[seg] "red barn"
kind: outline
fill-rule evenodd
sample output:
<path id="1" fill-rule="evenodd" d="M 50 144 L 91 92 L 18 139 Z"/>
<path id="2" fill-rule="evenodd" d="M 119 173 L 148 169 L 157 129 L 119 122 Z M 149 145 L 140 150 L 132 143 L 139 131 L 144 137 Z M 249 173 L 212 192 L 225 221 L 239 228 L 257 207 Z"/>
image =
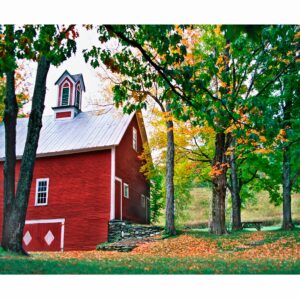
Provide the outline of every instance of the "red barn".
<path id="1" fill-rule="evenodd" d="M 141 161 L 138 157 L 147 138 L 141 114 L 137 113 L 126 115 L 111 107 L 99 111 L 87 112 L 81 112 L 81 106 L 82 94 L 85 90 L 82 74 L 72 75 L 65 71 L 56 83 L 58 87 L 58 98 L 57 107 L 53 108 L 55 116 L 44 116 L 37 154 L 27 213 L 23 239 L 24 248 L 29 251 L 48 251 L 94 249 L 97 244 L 107 241 L 109 221 L 114 219 L 125 220 L 145 224 L 149 223 L 149 185 L 144 175 L 140 173 Z M 28 119 L 18 119 L 17 126 L 17 179 L 26 138 Z M 3 179 L 4 143 L 4 125 L 0 124 L 0 199 L 0 224 L 2 224 L 3 206 Z"/>

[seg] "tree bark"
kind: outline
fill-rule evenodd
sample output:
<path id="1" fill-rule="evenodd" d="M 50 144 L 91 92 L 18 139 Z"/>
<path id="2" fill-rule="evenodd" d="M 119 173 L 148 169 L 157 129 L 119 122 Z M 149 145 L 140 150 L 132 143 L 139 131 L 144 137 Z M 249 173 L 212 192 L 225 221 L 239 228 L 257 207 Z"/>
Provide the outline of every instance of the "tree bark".
<path id="1" fill-rule="evenodd" d="M 292 187 L 291 178 L 291 168 L 290 149 L 288 145 L 283 148 L 283 172 L 282 176 L 283 196 L 283 217 L 282 228 L 286 230 L 294 229 L 294 226 L 292 221 L 291 200 L 291 191 Z M 293 103 L 291 99 L 286 99 L 286 102 L 283 108 L 283 115 L 284 125 L 285 129 L 291 127 L 291 117 L 292 119 L 291 112 Z M 286 137 L 288 138 L 288 133 Z"/>
<path id="2" fill-rule="evenodd" d="M 289 148 L 290 147 L 285 147 L 283 151 L 283 175 L 282 179 L 283 191 L 283 218 L 282 229 L 289 230 L 294 228 L 293 222 L 292 221 L 291 200 L 291 188 L 292 188 L 290 175 L 291 171 L 290 161 Z"/>
<path id="3" fill-rule="evenodd" d="M 233 152 L 230 156 L 230 161 L 231 173 L 230 177 L 231 183 L 231 190 L 230 188 L 232 199 L 232 229 L 234 230 L 238 230 L 242 229 L 241 216 L 241 206 L 240 189 L 238 179 L 236 159 L 236 155 Z M 235 145 L 234 140 L 232 146 L 235 147 Z"/>
<path id="4" fill-rule="evenodd" d="M 14 227 L 14 220 L 12 216 L 14 215 L 15 195 L 15 177 L 16 155 L 16 124 L 18 111 L 18 107 L 16 99 L 15 88 L 15 72 L 14 71 L 6 73 L 6 88 L 5 109 L 4 113 L 5 135 L 5 150 L 4 173 L 4 205 L 3 216 L 2 235 L 2 239 L 1 246 L 6 250 L 10 250 L 10 241 L 13 237 Z"/>
<path id="5" fill-rule="evenodd" d="M 226 234 L 227 232 L 225 224 L 225 208 L 226 188 L 227 184 L 226 177 L 227 169 L 225 153 L 226 151 L 226 137 L 225 133 L 221 132 L 216 134 L 215 143 L 215 153 L 213 161 L 213 165 L 216 169 L 221 171 L 221 173 L 212 177 L 212 219 L 210 225 L 210 232 L 219 235 Z"/>
<path id="6" fill-rule="evenodd" d="M 42 117 L 44 108 L 44 104 L 46 92 L 46 83 L 48 71 L 49 71 L 50 63 L 45 57 L 41 57 L 38 65 L 34 90 L 32 101 L 32 108 L 29 119 L 27 137 L 23 154 L 22 159 L 18 184 L 17 189 L 15 202 L 12 210 L 8 215 L 5 211 L 9 226 L 5 226 L 4 231 L 4 235 L 6 238 L 4 247 L 8 250 L 21 253 L 25 253 L 22 247 L 23 229 L 24 229 L 27 209 L 35 161 L 40 131 L 42 126 Z"/>
<path id="7" fill-rule="evenodd" d="M 166 234 L 171 235 L 176 235 L 175 223 L 174 212 L 174 153 L 175 151 L 174 140 L 173 121 L 169 119 L 166 121 L 167 133 L 167 148 L 166 171 L 166 223 L 165 230 Z M 171 113 L 168 104 L 167 104 L 166 112 Z"/>

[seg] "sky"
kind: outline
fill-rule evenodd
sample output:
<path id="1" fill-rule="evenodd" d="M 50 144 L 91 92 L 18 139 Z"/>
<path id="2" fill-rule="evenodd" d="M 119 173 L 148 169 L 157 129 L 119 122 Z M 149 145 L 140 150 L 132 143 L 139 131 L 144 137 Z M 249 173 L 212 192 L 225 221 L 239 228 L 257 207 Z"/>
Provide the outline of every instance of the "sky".
<path id="1" fill-rule="evenodd" d="M 86 90 L 83 94 L 82 103 L 82 110 L 84 111 L 92 109 L 89 103 L 101 98 L 101 90 L 102 92 L 101 81 L 97 77 L 97 72 L 102 71 L 92 68 L 89 63 L 85 63 L 82 53 L 82 49 L 89 49 L 93 45 L 97 45 L 98 42 L 96 30 L 87 31 L 79 26 L 79 37 L 77 40 L 77 53 L 57 67 L 51 66 L 47 78 L 47 90 L 46 94 L 44 115 L 49 115 L 53 114 L 52 107 L 57 106 L 57 97 L 58 89 L 55 83 L 65 70 L 68 70 L 70 74 L 75 74 L 82 73 L 84 79 Z M 32 83 L 32 90 L 35 77 L 37 63 L 30 63 L 31 76 L 30 80 Z M 30 112 L 31 103 L 28 103 L 24 108 L 24 112 Z"/>

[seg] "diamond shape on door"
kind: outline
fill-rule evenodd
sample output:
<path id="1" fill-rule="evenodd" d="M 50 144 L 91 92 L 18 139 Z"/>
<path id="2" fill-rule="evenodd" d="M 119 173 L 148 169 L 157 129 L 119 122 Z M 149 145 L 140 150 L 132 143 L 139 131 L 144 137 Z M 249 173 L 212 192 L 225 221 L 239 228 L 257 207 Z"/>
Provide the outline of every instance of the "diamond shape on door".
<path id="1" fill-rule="evenodd" d="M 54 239 L 54 235 L 52 233 L 50 229 L 45 236 L 44 238 L 46 242 L 48 245 L 49 246 L 50 246 Z"/>
<path id="2" fill-rule="evenodd" d="M 28 245 L 31 241 L 32 240 L 32 236 L 31 236 L 29 231 L 27 231 L 23 238 L 23 240 L 26 246 L 28 246 Z"/>

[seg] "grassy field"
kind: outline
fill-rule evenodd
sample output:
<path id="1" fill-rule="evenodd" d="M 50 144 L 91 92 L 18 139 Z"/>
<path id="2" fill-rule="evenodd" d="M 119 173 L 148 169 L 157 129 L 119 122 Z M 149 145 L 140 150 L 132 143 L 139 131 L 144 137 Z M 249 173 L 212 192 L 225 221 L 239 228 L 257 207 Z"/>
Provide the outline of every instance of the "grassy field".
<path id="1" fill-rule="evenodd" d="M 33 253 L 28 257 L 19 257 L 0 250 L 0 274 L 7 274 L 300 274 L 300 228 L 291 232 L 280 231 L 275 228 L 265 228 L 263 232 L 244 231 L 220 237 L 210 235 L 204 230 L 190 230 L 182 231 L 177 237 L 165 239 L 158 239 L 154 242 L 141 245 L 129 253 L 124 253 L 101 251 L 87 251 L 43 253 Z"/>
<path id="2" fill-rule="evenodd" d="M 257 195 L 257 202 L 253 201 L 254 202 L 248 204 L 242 211 L 242 220 L 245 221 L 261 220 L 262 221 L 274 221 L 274 223 L 280 224 L 281 220 L 282 212 L 282 205 L 275 206 L 269 202 L 269 197 L 267 192 L 262 192 Z M 192 198 L 192 202 L 188 210 L 188 220 L 185 222 L 188 224 L 195 225 L 198 223 L 207 223 L 209 219 L 210 208 L 211 190 L 207 188 L 196 188 L 191 191 Z M 293 220 L 300 220 L 300 194 L 294 194 L 292 200 L 292 204 Z M 231 211 L 229 205 L 228 206 L 227 220 L 230 221 L 230 215 Z"/>

